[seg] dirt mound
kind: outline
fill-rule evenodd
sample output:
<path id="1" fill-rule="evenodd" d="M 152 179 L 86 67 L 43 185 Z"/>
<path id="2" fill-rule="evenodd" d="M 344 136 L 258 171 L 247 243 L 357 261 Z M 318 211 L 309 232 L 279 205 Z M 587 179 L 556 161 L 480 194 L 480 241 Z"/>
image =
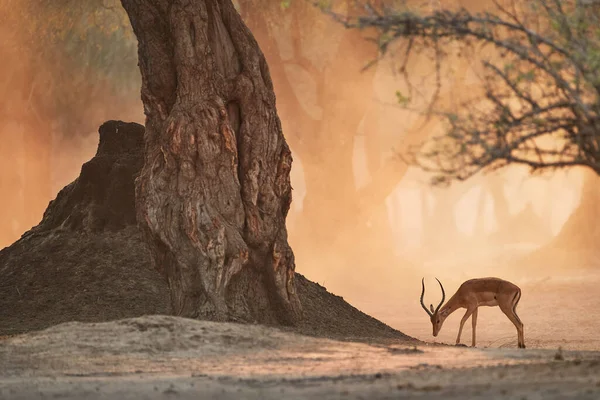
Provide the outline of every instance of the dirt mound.
<path id="1" fill-rule="evenodd" d="M 60 191 L 55 200 L 51 201 L 40 224 L 24 234 L 21 239 L 0 252 L 0 291 L 0 334 L 9 334 L 44 328 L 62 322 L 74 320 L 87 321 L 102 321 L 137 316 L 145 314 L 169 314 L 170 306 L 167 284 L 157 272 L 145 267 L 150 255 L 135 227 L 134 198 L 134 178 L 144 162 L 138 149 L 143 147 L 143 126 L 110 121 L 99 127 L 100 141 L 96 155 L 82 166 L 80 177 Z"/>
<path id="2" fill-rule="evenodd" d="M 379 341 L 383 339 L 413 339 L 392 328 L 378 320 L 360 311 L 348 303 L 341 297 L 330 293 L 323 287 L 316 283 L 310 281 L 300 274 L 296 274 L 296 284 L 306 317 L 294 331 L 309 335 L 359 341 Z"/>
<path id="3" fill-rule="evenodd" d="M 135 219 L 134 180 L 142 167 L 143 125 L 118 121 L 108 121 L 99 128 L 100 140 L 97 154 L 83 166 L 79 177 L 63 189 L 49 205 L 40 224 L 24 234 L 20 240 L 0 251 L 0 336 L 41 329 L 67 321 L 98 322 L 152 314 L 171 314 L 168 286 L 163 277 L 150 267 L 150 254 L 137 228 Z M 330 294 L 322 287 L 297 274 L 297 289 L 305 311 L 304 321 L 293 330 L 310 335 L 364 340 L 397 339 L 405 340 L 410 338 L 352 307 L 340 297 Z"/>

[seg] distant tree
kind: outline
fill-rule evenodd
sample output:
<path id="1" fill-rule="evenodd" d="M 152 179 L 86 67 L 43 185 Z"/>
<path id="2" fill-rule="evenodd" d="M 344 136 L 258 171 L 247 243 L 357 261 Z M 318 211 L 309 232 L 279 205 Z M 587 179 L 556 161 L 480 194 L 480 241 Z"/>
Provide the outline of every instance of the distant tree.
<path id="1" fill-rule="evenodd" d="M 598 214 L 597 181 L 590 173 L 600 175 L 600 1 L 594 0 L 495 0 L 493 11 L 482 13 L 443 10 L 426 15 L 408 9 L 403 1 L 380 7 L 365 6 L 363 15 L 353 18 L 347 18 L 328 12 L 350 29 L 377 28 L 381 51 L 385 54 L 392 44 L 400 40 L 406 42 L 404 58 L 429 53 L 433 65 L 443 65 L 452 49 L 458 47 L 463 58 L 479 56 L 479 74 L 483 88 L 474 90 L 469 100 L 448 106 L 433 98 L 428 108 L 420 111 L 445 123 L 444 133 L 434 137 L 402 154 L 405 160 L 432 173 L 434 184 L 446 184 L 510 165 L 524 165 L 533 173 L 568 167 L 583 167 L 588 169 L 580 203 L 558 235 L 545 246 L 523 259 L 523 265 L 552 265 L 569 268 L 597 264 L 596 244 L 600 235 L 596 225 L 590 222 Z M 410 108 L 410 97 L 398 92 L 399 102 Z M 439 82 L 445 78 L 438 72 L 433 79 Z"/>
<path id="2" fill-rule="evenodd" d="M 445 121 L 445 132 L 414 148 L 405 155 L 409 161 L 434 174 L 434 183 L 447 183 L 453 180 L 464 180 L 482 171 L 495 169 L 510 164 L 527 165 L 533 172 L 555 168 L 581 166 L 600 172 L 600 24 L 599 1 L 553 0 L 513 1 L 497 1 L 494 12 L 476 13 L 442 10 L 425 16 L 403 7 L 365 7 L 365 14 L 350 19 L 330 13 L 349 28 L 378 28 L 380 48 L 384 51 L 397 39 L 406 38 L 409 42 L 405 56 L 430 50 L 435 63 L 443 63 L 449 47 L 458 44 L 463 52 L 471 54 L 491 48 L 493 56 L 482 60 L 481 76 L 484 96 L 477 96 L 450 109 L 437 108 L 434 101 L 426 112 Z M 410 100 L 401 95 L 400 100 L 408 104 Z"/>

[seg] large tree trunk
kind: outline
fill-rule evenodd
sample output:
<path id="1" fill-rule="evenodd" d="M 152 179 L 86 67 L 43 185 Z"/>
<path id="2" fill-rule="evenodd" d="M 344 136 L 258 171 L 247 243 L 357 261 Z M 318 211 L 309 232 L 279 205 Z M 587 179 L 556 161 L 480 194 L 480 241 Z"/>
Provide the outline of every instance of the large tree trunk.
<path id="1" fill-rule="evenodd" d="M 174 311 L 179 315 L 220 320 L 231 319 L 267 322 L 292 323 L 301 316 L 301 307 L 295 291 L 294 274 L 294 256 L 287 240 L 285 220 L 291 200 L 290 170 L 292 157 L 282 133 L 268 67 L 258 45 L 229 0 L 122 0 L 139 42 L 139 63 L 142 76 L 142 98 L 146 112 L 145 165 L 136 183 L 136 205 L 139 223 L 150 244 L 155 265 L 168 278 Z"/>

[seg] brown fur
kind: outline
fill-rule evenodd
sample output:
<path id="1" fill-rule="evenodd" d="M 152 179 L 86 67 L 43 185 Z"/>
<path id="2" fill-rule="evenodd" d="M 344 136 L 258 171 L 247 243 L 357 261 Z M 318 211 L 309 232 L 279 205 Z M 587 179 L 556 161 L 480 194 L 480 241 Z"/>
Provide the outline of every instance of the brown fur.
<path id="1" fill-rule="evenodd" d="M 437 336 L 442 327 L 444 320 L 455 311 L 460 308 L 464 308 L 467 310 L 461 321 L 457 338 L 456 344 L 460 344 L 460 338 L 464 324 L 469 317 L 472 317 L 472 346 L 475 347 L 476 343 L 476 331 L 477 311 L 478 307 L 485 306 L 499 306 L 502 311 L 517 328 L 518 338 L 518 348 L 525 348 L 524 339 L 523 324 L 516 313 L 516 308 L 521 296 L 521 291 L 519 287 L 512 283 L 498 278 L 490 277 L 484 278 L 472 279 L 464 282 L 453 296 L 448 301 L 445 305 L 440 304 L 436 310 L 428 311 L 421 298 L 421 304 L 430 316 L 430 320 L 433 328 L 433 336 Z"/>

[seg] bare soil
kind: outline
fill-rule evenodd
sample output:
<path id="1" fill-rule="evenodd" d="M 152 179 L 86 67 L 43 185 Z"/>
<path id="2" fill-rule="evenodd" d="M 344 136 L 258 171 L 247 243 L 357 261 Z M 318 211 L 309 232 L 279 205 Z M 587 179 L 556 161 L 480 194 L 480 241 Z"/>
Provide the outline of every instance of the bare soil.
<path id="1" fill-rule="evenodd" d="M 294 334 L 265 326 L 201 321 L 165 316 L 149 316 L 103 323 L 66 323 L 38 332 L 21 335 L 0 341 L 0 398 L 23 399 L 46 397 L 99 399 L 104 398 L 190 399 L 199 397 L 224 399 L 253 398 L 259 399 L 302 398 L 336 399 L 411 398 L 418 396 L 435 399 L 492 398 L 596 399 L 600 394 L 600 354 L 595 352 L 573 351 L 556 352 L 551 350 L 479 349 L 433 345 L 414 346 L 413 342 L 377 343 L 343 342 Z"/>

